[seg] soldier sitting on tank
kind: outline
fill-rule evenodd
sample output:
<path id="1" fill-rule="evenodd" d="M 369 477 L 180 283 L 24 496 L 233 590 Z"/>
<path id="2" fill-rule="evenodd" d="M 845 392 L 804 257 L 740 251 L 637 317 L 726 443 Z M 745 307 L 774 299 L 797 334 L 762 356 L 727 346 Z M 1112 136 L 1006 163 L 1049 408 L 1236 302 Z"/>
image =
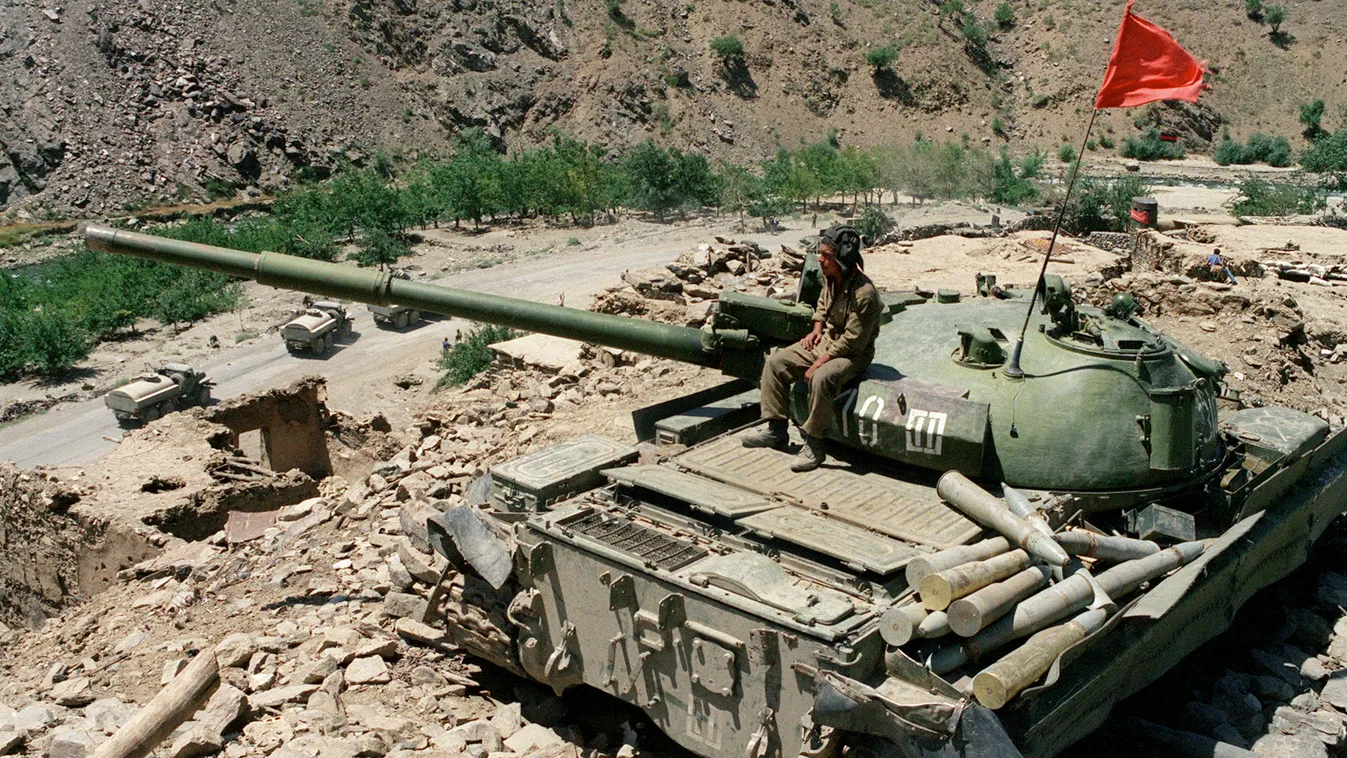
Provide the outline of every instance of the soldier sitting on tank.
<path id="1" fill-rule="evenodd" d="M 805 443 L 790 468 L 798 473 L 817 469 L 825 461 L 824 438 L 831 426 L 834 401 L 843 385 L 867 367 L 874 356 L 874 342 L 883 306 L 875 286 L 863 271 L 860 237 L 851 226 L 834 226 L 822 232 L 817 257 L 826 283 L 814 312 L 812 331 L 797 343 L 775 350 L 767 359 L 761 377 L 761 412 L 767 424 L 744 438 L 743 446 L 784 449 L 788 443 L 788 392 L 791 384 L 802 379 L 810 384 L 809 414 L 802 427 Z"/>

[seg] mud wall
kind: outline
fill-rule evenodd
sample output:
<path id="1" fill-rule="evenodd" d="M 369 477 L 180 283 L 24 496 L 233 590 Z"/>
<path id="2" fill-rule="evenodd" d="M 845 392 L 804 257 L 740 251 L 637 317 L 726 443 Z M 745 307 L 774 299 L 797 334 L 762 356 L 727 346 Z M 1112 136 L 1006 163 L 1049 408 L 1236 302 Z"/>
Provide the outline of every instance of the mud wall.
<path id="1" fill-rule="evenodd" d="M 72 495 L 37 475 L 6 464 L 0 464 L 0 626 L 12 627 L 39 626 L 46 618 L 59 612 L 71 595 L 78 594 L 79 582 L 77 548 L 85 540 L 84 530 L 63 513 Z"/>
<path id="2" fill-rule="evenodd" d="M 325 432 L 328 414 L 325 404 L 325 380 L 321 377 L 306 377 L 284 388 L 223 402 L 206 411 L 206 419 L 226 426 L 233 432 L 236 447 L 239 435 L 256 430 L 261 430 L 266 462 L 274 471 L 282 472 L 297 469 L 318 482 L 332 473 L 332 465 L 326 445 Z"/>

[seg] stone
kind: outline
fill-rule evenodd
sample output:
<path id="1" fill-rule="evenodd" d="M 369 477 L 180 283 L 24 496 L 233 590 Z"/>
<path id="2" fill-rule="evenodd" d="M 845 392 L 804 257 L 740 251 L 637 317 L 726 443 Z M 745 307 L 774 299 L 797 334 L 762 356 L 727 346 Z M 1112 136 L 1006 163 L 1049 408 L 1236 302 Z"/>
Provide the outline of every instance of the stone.
<path id="1" fill-rule="evenodd" d="M 399 618 L 395 626 L 397 633 L 403 638 L 421 644 L 433 647 L 448 647 L 453 645 L 453 640 L 444 630 L 436 628 L 412 618 Z"/>
<path id="2" fill-rule="evenodd" d="M 403 567 L 417 580 L 427 585 L 434 586 L 439 580 L 440 570 L 436 568 L 445 561 L 437 555 L 428 555 L 414 548 L 408 538 L 401 538 L 396 543 L 397 555 Z"/>
<path id="3" fill-rule="evenodd" d="M 88 732 L 66 726 L 62 726 L 53 731 L 45 754 L 48 758 L 83 758 L 92 753 L 95 747 L 95 742 Z"/>
<path id="4" fill-rule="evenodd" d="M 424 617 L 428 601 L 416 595 L 398 592 L 389 592 L 385 597 L 381 609 L 381 614 L 387 617 L 399 619 L 414 619 L 419 620 Z"/>
<path id="5" fill-rule="evenodd" d="M 399 480 L 396 490 L 396 499 L 400 501 L 417 501 L 426 499 L 426 493 L 434 482 L 433 478 L 423 471 L 416 471 Z"/>
<path id="6" fill-rule="evenodd" d="M 413 588 L 415 580 L 411 573 L 407 570 L 399 557 L 395 554 L 389 556 L 387 560 L 387 570 L 391 588 L 398 591 L 405 592 Z"/>
<path id="7" fill-rule="evenodd" d="M 144 631 L 136 630 L 128 634 L 113 647 L 113 652 L 119 654 L 130 653 L 147 639 L 148 635 Z"/>
<path id="8" fill-rule="evenodd" d="M 0 729 L 0 755 L 7 755 L 14 751 L 25 742 L 24 737 L 19 732 Z"/>
<path id="9" fill-rule="evenodd" d="M 399 523 L 403 534 L 407 536 L 415 548 L 425 553 L 430 553 L 432 549 L 428 540 L 427 519 L 440 516 L 440 511 L 426 502 L 417 501 L 408 503 L 399 509 Z"/>
<path id="10" fill-rule="evenodd" d="M 202 727 L 216 734 L 222 735 L 248 711 L 249 699 L 241 690 L 222 682 L 204 708 L 198 715 L 196 719 Z"/>
<path id="11" fill-rule="evenodd" d="M 1315 738 L 1295 735 L 1277 734 L 1267 734 L 1259 739 L 1252 745 L 1252 752 L 1263 758 L 1328 758 L 1328 751 L 1324 744 Z"/>
<path id="12" fill-rule="evenodd" d="M 1323 663 L 1314 657 L 1309 657 L 1301 664 L 1300 671 L 1300 675 L 1304 678 L 1311 681 L 1320 681 L 1326 679 L 1331 673 Z"/>
<path id="13" fill-rule="evenodd" d="M 396 657 L 397 653 L 397 640 L 389 638 L 368 640 L 355 650 L 354 657 L 361 658 L 376 656 L 386 659 Z"/>
<path id="14" fill-rule="evenodd" d="M 481 747 L 489 753 L 501 751 L 504 745 L 500 732 L 488 719 L 478 719 L 453 728 L 450 733 L 461 737 L 470 744 L 475 743 L 480 743 Z"/>
<path id="15" fill-rule="evenodd" d="M 42 731 L 51 726 L 64 720 L 65 712 L 63 708 L 45 703 L 34 703 L 19 710 L 10 718 L 11 728 L 22 733 L 34 734 Z"/>
<path id="16" fill-rule="evenodd" d="M 346 681 L 351 684 L 378 684 L 390 682 L 391 678 L 388 668 L 382 657 L 376 656 L 370 656 L 362 658 L 357 658 L 348 665 L 345 675 Z"/>
<path id="17" fill-rule="evenodd" d="M 1341 670 L 1331 673 L 1320 694 L 1321 701 L 1329 704 L 1341 710 L 1347 711 L 1347 670 Z"/>
<path id="18" fill-rule="evenodd" d="M 249 700 L 252 705 L 257 708 L 274 708 L 289 703 L 305 700 L 310 694 L 318 689 L 318 685 L 305 684 L 301 685 L 291 685 L 277 688 L 258 693 L 254 693 Z"/>
<path id="19" fill-rule="evenodd" d="M 319 654 L 309 665 L 300 670 L 292 681 L 308 684 L 321 684 L 327 676 L 339 669 L 338 659 L 329 653 L 324 652 Z"/>
<path id="20" fill-rule="evenodd" d="M 161 672 L 161 686 L 166 686 L 186 667 L 187 661 L 181 658 L 176 658 L 165 662 Z"/>
<path id="21" fill-rule="evenodd" d="M 129 721 L 138 711 L 137 706 L 123 702 L 116 698 L 105 698 L 94 701 L 84 709 L 84 718 L 97 729 L 109 735 L 114 733 Z M 4 750 L 0 750 L 0 755 L 4 754 Z"/>
<path id="22" fill-rule="evenodd" d="M 244 633 L 230 633 L 214 648 L 219 668 L 240 667 L 246 666 L 253 654 L 259 650 L 259 644 L 257 635 Z"/>
<path id="23" fill-rule="evenodd" d="M 520 730 L 523 725 L 523 721 L 520 703 L 503 703 L 498 706 L 491 720 L 493 724 L 507 743 L 511 736 Z"/>
<path id="24" fill-rule="evenodd" d="M 553 747 L 565 744 L 561 737 L 553 730 L 540 724 L 526 724 L 505 741 L 505 745 L 514 752 L 522 755 L 526 755 Z"/>
<path id="25" fill-rule="evenodd" d="M 78 708 L 86 706 L 96 699 L 92 690 L 90 678 L 81 676 L 68 679 L 54 686 L 50 694 L 51 699 L 61 706 L 72 708 Z"/>

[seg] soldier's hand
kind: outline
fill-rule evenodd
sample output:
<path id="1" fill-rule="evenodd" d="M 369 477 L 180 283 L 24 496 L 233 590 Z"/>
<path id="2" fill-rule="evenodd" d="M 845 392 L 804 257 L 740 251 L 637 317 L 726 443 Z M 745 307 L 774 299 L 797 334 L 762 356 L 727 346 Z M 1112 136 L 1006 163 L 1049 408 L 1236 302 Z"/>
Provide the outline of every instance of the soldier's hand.
<path id="1" fill-rule="evenodd" d="M 818 346 L 821 340 L 821 329 L 817 327 L 801 340 L 802 347 L 808 350 L 811 350 Z"/>

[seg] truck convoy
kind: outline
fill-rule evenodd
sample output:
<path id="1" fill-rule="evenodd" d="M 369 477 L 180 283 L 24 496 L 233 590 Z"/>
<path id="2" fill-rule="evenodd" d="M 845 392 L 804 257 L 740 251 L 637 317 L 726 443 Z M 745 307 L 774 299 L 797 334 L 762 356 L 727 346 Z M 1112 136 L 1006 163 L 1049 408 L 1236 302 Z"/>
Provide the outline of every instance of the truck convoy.
<path id="1" fill-rule="evenodd" d="M 105 397 L 106 406 L 112 410 L 118 421 L 124 424 L 141 423 L 155 420 L 166 414 L 194 405 L 207 405 L 210 400 L 210 393 L 213 383 L 204 372 L 180 363 L 167 363 L 138 377 L 131 382 L 108 393 Z"/>
<path id="2" fill-rule="evenodd" d="M 306 307 L 302 313 L 284 325 L 281 330 L 287 349 L 292 353 L 308 352 L 317 355 L 325 354 L 332 348 L 336 339 L 349 333 L 351 328 L 351 318 L 344 307 L 337 303 L 328 301 L 317 301 Z"/>

